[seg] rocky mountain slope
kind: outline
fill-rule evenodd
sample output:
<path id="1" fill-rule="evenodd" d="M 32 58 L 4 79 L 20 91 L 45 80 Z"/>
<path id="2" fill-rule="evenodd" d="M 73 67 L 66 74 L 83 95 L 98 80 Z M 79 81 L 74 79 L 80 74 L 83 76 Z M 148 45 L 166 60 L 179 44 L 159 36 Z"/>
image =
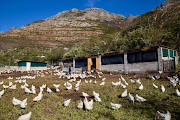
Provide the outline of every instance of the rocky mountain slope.
<path id="1" fill-rule="evenodd" d="M 180 19 L 180 1 L 178 0 L 167 0 L 155 9 L 145 13 L 141 15 L 134 18 L 131 16 L 127 17 L 126 20 L 122 25 L 123 29 L 118 30 L 111 32 L 113 29 L 107 31 L 101 35 L 97 36 L 90 40 L 85 43 L 80 44 L 82 45 L 77 45 L 74 47 L 69 51 L 64 54 L 64 57 L 72 57 L 76 55 L 77 55 L 81 56 L 94 54 L 121 50 L 126 49 L 139 49 L 144 47 L 157 46 L 161 45 L 162 46 L 167 46 L 176 50 L 180 52 Z M 128 18 L 132 21 L 128 23 L 126 23 L 126 22 Z M 129 18 L 133 18 L 132 20 Z"/>
<path id="2" fill-rule="evenodd" d="M 118 14 L 110 13 L 102 9 L 96 8 L 87 8 L 89 9 L 82 10 L 74 9 L 66 11 L 61 12 L 53 16 L 46 19 L 36 21 L 26 25 L 20 28 L 13 28 L 6 32 L 6 34 L 0 36 L 6 38 L 11 38 L 22 39 L 30 41 L 35 44 L 37 44 L 54 47 L 58 46 L 62 46 L 75 43 L 82 41 L 88 40 L 97 35 L 102 34 L 102 29 L 104 28 L 104 24 L 114 25 L 112 24 L 121 25 L 124 21 L 128 20 L 123 16 Z"/>
<path id="3" fill-rule="evenodd" d="M 54 61 L 64 57 L 83 56 L 107 52 L 116 51 L 127 49 L 133 49 L 152 46 L 162 45 L 170 47 L 180 52 L 180 12 L 180 0 L 167 0 L 155 9 L 136 17 L 130 15 L 129 17 L 125 17 L 121 15 L 110 13 L 102 9 L 94 8 L 83 10 L 71 9 L 73 10 L 65 11 L 61 12 L 56 15 L 43 20 L 36 21 L 32 23 L 26 25 L 20 28 L 13 28 L 6 32 L 0 35 L 0 66 L 3 65 L 9 64 L 13 65 L 19 60 L 45 61 Z M 38 56 L 45 56 L 45 58 L 40 59 Z M 12 48 L 8 50 L 4 50 L 8 48 Z"/>

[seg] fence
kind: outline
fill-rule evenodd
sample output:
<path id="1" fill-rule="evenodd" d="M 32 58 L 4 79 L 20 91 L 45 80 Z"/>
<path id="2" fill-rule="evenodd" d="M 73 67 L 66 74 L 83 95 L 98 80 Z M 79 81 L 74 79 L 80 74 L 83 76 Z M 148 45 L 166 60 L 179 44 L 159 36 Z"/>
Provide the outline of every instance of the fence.
<path id="1" fill-rule="evenodd" d="M 174 72 L 175 70 L 175 61 L 173 60 L 169 60 L 167 61 L 163 61 L 163 71 L 166 72 Z"/>

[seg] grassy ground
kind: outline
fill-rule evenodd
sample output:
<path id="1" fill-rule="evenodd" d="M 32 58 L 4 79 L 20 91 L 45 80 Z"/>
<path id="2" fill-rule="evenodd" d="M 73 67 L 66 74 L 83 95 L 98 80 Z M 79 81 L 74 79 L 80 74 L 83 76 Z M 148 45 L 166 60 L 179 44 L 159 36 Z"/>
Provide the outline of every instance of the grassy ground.
<path id="1" fill-rule="evenodd" d="M 137 84 L 131 84 L 129 79 L 134 76 L 124 76 L 129 84 L 127 88 L 128 92 L 131 92 L 135 97 L 135 93 L 147 99 L 147 102 L 141 103 L 135 102 L 134 106 L 127 98 L 121 98 L 119 97 L 124 90 L 119 86 L 113 87 L 111 81 L 117 82 L 120 75 L 112 75 L 106 74 L 102 76 L 107 78 L 104 86 L 99 86 L 101 79 L 96 79 L 98 84 L 93 84 L 91 83 L 85 84 L 83 79 L 80 86 L 80 90 L 76 92 L 74 90 L 74 86 L 77 82 L 73 82 L 73 89 L 69 90 L 69 91 L 64 89 L 66 88 L 62 85 L 68 80 L 58 78 L 58 76 L 51 75 L 47 75 L 44 77 L 38 77 L 33 80 L 27 80 L 27 82 L 30 86 L 35 84 L 37 94 L 39 91 L 39 86 L 45 84 L 53 90 L 53 93 L 47 93 L 45 88 L 44 91 L 42 100 L 38 102 L 33 102 L 33 98 L 38 95 L 26 94 L 20 87 L 21 84 L 17 84 L 17 90 L 12 90 L 6 89 L 4 94 L 0 100 L 0 119 L 5 120 L 13 120 L 17 119 L 21 115 L 27 113 L 30 111 L 32 112 L 31 120 L 41 120 L 39 119 L 48 120 L 73 120 L 71 119 L 80 120 L 85 120 L 83 119 L 92 120 L 96 119 L 103 120 L 120 120 L 118 119 L 127 120 L 148 120 L 157 119 L 157 110 L 163 112 L 170 111 L 173 120 L 180 118 L 180 98 L 173 95 L 176 89 L 180 87 L 178 84 L 176 87 L 170 87 L 169 81 L 164 77 L 167 75 L 162 75 L 162 79 L 153 81 L 144 76 L 137 76 L 141 81 L 145 88 L 142 91 L 136 89 L 140 86 Z M 91 97 L 94 90 L 100 94 L 100 98 L 102 99 L 102 103 L 95 102 L 91 111 L 80 110 L 76 108 L 77 104 L 81 98 L 83 100 L 81 92 L 87 92 Z M 19 106 L 13 107 L 12 101 L 13 97 L 22 100 L 28 97 L 28 105 L 26 109 L 21 109 Z M 0 75 L 0 83 L 3 79 L 5 85 L 8 85 L 9 81 L 16 81 L 14 80 L 7 80 L 8 76 L 19 76 L 22 74 L 17 73 L 13 74 L 4 74 Z M 110 109 L 110 102 L 123 104 L 122 108 L 115 110 Z M 152 84 L 153 82 L 160 87 L 161 83 L 165 86 L 166 90 L 163 94 L 159 89 L 153 89 Z M 60 84 L 60 93 L 55 93 L 55 88 L 54 90 L 53 84 Z M 63 107 L 63 102 L 70 98 L 72 99 L 68 107 Z M 0 91 L 4 88 L 0 85 Z M 90 78 L 86 79 L 89 80 Z"/>

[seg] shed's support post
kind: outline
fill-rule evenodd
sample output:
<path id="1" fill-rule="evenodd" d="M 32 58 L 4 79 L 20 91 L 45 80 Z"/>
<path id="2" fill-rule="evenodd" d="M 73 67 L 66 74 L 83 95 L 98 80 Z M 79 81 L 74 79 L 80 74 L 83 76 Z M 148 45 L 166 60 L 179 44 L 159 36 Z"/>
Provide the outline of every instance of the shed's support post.
<path id="1" fill-rule="evenodd" d="M 162 71 L 163 73 L 163 66 L 162 53 L 162 48 L 160 46 L 157 50 L 158 56 L 158 71 Z"/>
<path id="2" fill-rule="evenodd" d="M 73 72 L 75 72 L 75 59 L 73 57 Z"/>
<path id="3" fill-rule="evenodd" d="M 127 52 L 124 52 L 124 73 L 127 74 L 128 74 L 128 65 L 127 56 Z"/>
<path id="4" fill-rule="evenodd" d="M 99 55 L 98 58 L 98 66 L 100 72 L 101 70 L 101 55 Z"/>

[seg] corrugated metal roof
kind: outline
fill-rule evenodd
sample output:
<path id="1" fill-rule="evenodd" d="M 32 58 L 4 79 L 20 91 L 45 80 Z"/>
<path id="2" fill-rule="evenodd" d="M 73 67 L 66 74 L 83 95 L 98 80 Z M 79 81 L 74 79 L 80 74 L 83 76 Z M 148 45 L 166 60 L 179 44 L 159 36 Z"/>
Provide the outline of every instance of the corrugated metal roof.
<path id="1" fill-rule="evenodd" d="M 48 64 L 44 62 L 40 62 L 30 61 L 25 61 L 21 60 L 23 61 L 18 61 L 17 63 L 21 62 L 25 62 L 38 63 L 43 63 Z"/>
<path id="2" fill-rule="evenodd" d="M 109 56 L 107 55 L 121 54 L 125 52 L 130 53 L 142 51 L 145 51 L 152 50 L 162 47 L 162 48 L 166 48 L 171 49 L 165 46 L 152 46 L 150 47 L 146 47 L 139 49 L 130 49 L 117 51 L 109 52 L 105 53 L 95 54 L 87 56 L 74 57 L 70 58 L 60 59 L 63 61 L 67 60 L 80 59 L 92 57 L 101 55 L 102 56 L 107 56 L 105 55 Z"/>

